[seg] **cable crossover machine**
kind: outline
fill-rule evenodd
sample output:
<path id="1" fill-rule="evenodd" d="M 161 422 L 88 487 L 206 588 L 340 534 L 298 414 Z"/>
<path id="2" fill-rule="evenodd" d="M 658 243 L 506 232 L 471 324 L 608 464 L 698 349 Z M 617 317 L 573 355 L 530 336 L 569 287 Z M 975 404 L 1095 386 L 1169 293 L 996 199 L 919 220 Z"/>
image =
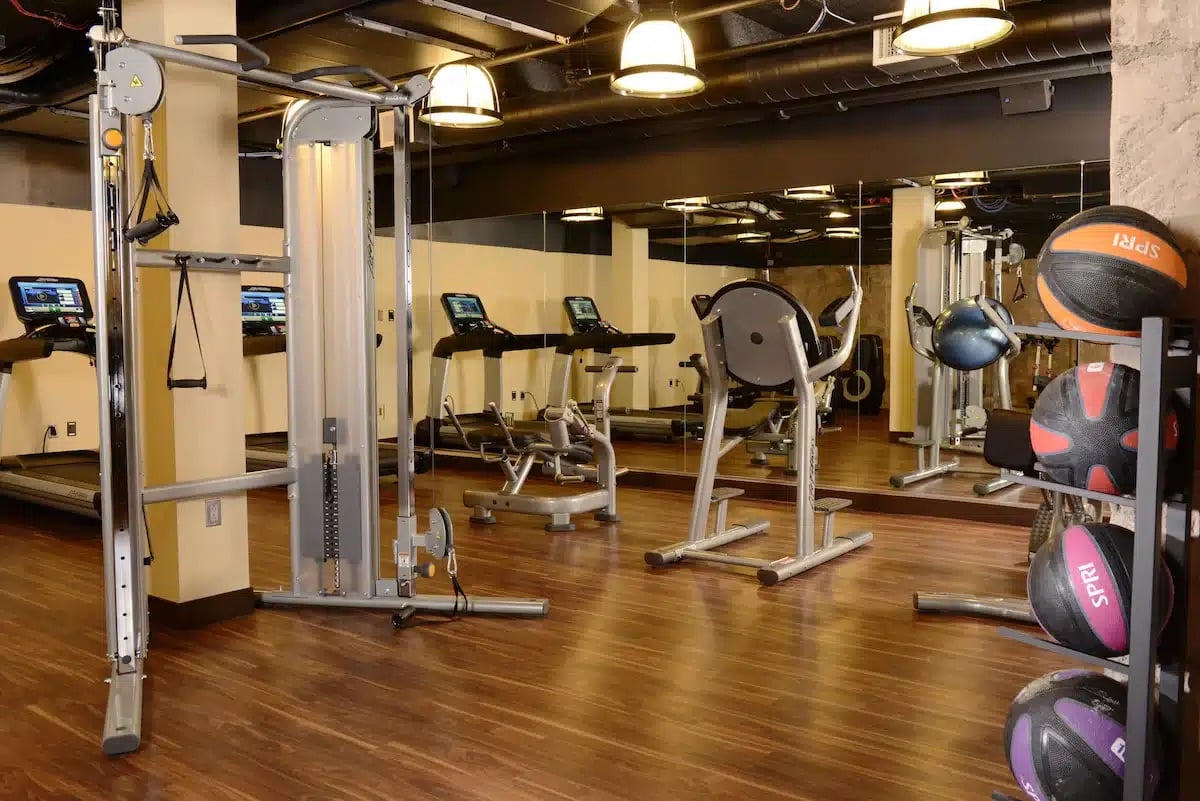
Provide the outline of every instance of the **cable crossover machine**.
<path id="1" fill-rule="evenodd" d="M 452 525 L 445 509 L 431 509 L 429 529 L 418 531 L 413 488 L 414 454 L 411 414 L 411 286 L 409 145 L 413 106 L 429 92 L 428 78 L 417 75 L 400 87 L 368 67 L 336 66 L 292 75 L 268 69 L 268 56 L 243 39 L 228 35 L 179 36 L 177 45 L 234 45 L 242 59 L 230 60 L 132 39 L 118 27 L 115 3 L 107 0 L 101 10 L 102 23 L 90 31 L 98 76 L 96 92 L 90 99 L 90 150 L 96 290 L 97 366 L 100 406 L 100 473 L 108 654 L 112 670 L 101 749 L 111 755 L 135 751 L 141 744 L 142 685 L 149 644 L 146 574 L 149 553 L 144 505 L 231 494 L 271 486 L 288 486 L 292 586 L 255 594 L 260 604 L 390 609 L 400 620 L 418 610 L 542 617 L 548 610 L 547 600 L 467 597 L 458 581 Z M 246 474 L 144 487 L 137 374 L 137 271 L 138 267 L 225 272 L 276 272 L 286 280 L 289 421 L 288 466 Z M 147 127 L 164 94 L 162 61 L 237 77 L 241 82 L 314 98 L 288 109 L 282 133 L 285 221 L 283 257 L 136 249 L 180 220 L 168 209 L 130 226 L 128 131 L 135 116 Z M 373 146 L 378 116 L 395 115 L 394 164 L 396 283 L 398 507 L 392 553 L 395 572 L 381 577 L 375 367 L 375 246 Z M 420 552 L 445 561 L 456 594 L 435 597 L 416 593 L 416 579 L 433 574 L 433 563 L 421 561 Z M 323 81 L 320 77 L 362 74 L 382 84 L 379 92 Z M 182 379 L 174 386 L 203 392 L 204 379 Z"/>

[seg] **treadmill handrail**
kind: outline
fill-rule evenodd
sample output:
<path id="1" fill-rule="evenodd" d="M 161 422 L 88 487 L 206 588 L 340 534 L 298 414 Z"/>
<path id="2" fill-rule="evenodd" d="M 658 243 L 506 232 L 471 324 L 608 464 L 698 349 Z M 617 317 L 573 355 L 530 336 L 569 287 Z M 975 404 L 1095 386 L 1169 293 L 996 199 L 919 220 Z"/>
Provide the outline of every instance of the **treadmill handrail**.
<path id="1" fill-rule="evenodd" d="M 433 354 L 434 358 L 446 358 L 458 353 L 481 351 L 487 356 L 497 356 L 509 352 L 547 348 L 557 348 L 567 335 L 563 334 L 513 334 L 493 329 L 482 329 L 464 334 L 452 334 L 442 338 L 435 344 Z"/>
<path id="2" fill-rule="evenodd" d="M 54 342 L 49 339 L 19 337 L 0 341 L 0 369 L 11 369 L 12 365 L 21 362 L 37 360 L 49 357 L 54 349 Z"/>
<path id="3" fill-rule="evenodd" d="M 615 348 L 665 345 L 674 342 L 676 338 L 675 333 L 630 333 L 603 331 L 596 331 L 590 333 L 566 335 L 556 349 L 556 353 L 569 355 L 582 350 L 595 350 L 605 354 Z"/>

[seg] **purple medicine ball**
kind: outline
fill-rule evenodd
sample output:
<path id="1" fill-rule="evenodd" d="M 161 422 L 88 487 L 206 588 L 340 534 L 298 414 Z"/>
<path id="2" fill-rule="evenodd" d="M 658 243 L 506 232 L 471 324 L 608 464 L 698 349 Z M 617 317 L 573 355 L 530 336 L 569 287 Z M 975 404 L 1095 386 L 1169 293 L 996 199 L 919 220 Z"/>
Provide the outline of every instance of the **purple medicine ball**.
<path id="1" fill-rule="evenodd" d="M 1014 700 L 1005 726 L 1005 747 L 1011 770 L 1017 782 L 1032 801 L 1121 801 L 1124 781 L 1125 757 L 1126 688 L 1123 684 L 1102 674 L 1078 669 L 1048 674 L 1029 684 Z M 1157 787 L 1160 748 L 1156 742 L 1151 761 Z"/>

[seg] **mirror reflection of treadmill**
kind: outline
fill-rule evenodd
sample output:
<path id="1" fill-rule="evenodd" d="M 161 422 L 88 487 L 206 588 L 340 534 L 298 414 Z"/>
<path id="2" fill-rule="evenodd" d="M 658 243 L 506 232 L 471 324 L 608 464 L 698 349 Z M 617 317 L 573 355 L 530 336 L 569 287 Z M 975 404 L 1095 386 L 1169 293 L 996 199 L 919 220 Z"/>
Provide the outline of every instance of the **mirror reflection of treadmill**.
<path id="1" fill-rule="evenodd" d="M 91 324 L 92 308 L 83 280 L 57 277 L 17 276 L 9 280 L 10 293 L 18 317 L 26 328 L 23 337 L 0 341 L 0 424 L 15 365 L 47 357 L 56 352 L 69 352 L 95 359 L 95 330 Z M 98 519 L 100 507 L 99 465 L 98 453 L 93 450 L 69 450 L 26 454 L 4 458 L 0 463 L 0 495 Z M 68 433 L 59 429 L 60 439 Z"/>
<path id="2" fill-rule="evenodd" d="M 275 286 L 243 286 L 241 292 L 243 343 L 243 356 L 246 358 L 286 352 L 286 297 L 283 288 Z M 288 433 L 284 431 L 246 434 L 246 456 L 247 470 L 254 471 L 287 466 Z M 377 444 L 380 477 L 395 476 L 399 467 L 396 442 L 381 441 Z M 383 337 L 377 336 L 377 347 L 381 342 Z"/>
<path id="3" fill-rule="evenodd" d="M 646 409 L 611 406 L 609 410 L 610 432 L 615 438 L 670 440 L 701 433 L 704 421 L 703 407 L 697 400 L 686 404 L 671 405 Z M 597 363 L 602 364 L 604 359 L 599 356 L 609 354 L 615 349 L 641 345 L 668 344 L 675 339 L 674 335 L 652 335 L 626 334 L 602 319 L 594 299 L 584 296 L 569 296 L 564 298 L 564 307 L 574 333 L 582 342 L 585 335 L 607 335 L 608 342 L 592 349 L 598 354 Z M 578 404 L 585 414 L 591 415 L 591 402 L 582 402 Z"/>
<path id="4" fill-rule="evenodd" d="M 418 447 L 427 447 L 475 450 L 480 447 L 491 450 L 503 447 L 505 440 L 503 430 L 486 404 L 492 403 L 503 416 L 506 387 L 503 377 L 503 356 L 507 353 L 558 347 L 567 336 L 562 334 L 516 334 L 491 321 L 480 296 L 470 293 L 446 292 L 440 298 L 452 333 L 437 341 L 433 351 L 426 417 L 418 422 L 415 432 Z M 444 418 L 443 402 L 449 393 L 451 364 L 455 354 L 482 353 L 484 369 L 484 410 L 476 411 L 459 408 L 454 412 L 473 442 L 465 444 L 448 418 Z M 506 424 L 517 445 L 524 446 L 536 441 L 548 441 L 546 422 L 536 420 L 515 420 Z"/>

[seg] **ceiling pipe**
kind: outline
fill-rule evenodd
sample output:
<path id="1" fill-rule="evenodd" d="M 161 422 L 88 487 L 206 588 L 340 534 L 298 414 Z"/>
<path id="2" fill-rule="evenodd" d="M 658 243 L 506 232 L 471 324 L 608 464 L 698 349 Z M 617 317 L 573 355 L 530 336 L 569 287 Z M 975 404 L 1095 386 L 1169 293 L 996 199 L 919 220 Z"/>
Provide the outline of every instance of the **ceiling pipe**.
<path id="1" fill-rule="evenodd" d="M 957 57 L 956 63 L 906 75 L 893 77 L 873 67 L 873 49 L 871 41 L 833 41 L 821 47 L 804 46 L 778 53 L 774 57 L 747 61 L 732 71 L 708 75 L 706 92 L 691 98 L 669 101 L 636 101 L 611 93 L 606 87 L 562 93 L 560 97 L 547 99 L 544 95 L 523 106 L 515 101 L 505 105 L 505 126 L 489 134 L 446 133 L 443 141 L 448 145 L 488 141 L 747 104 L 775 104 L 918 82 L 931 79 L 1111 52 L 1109 4 L 1092 1 L 1069 4 L 1033 5 L 1016 11 L 1018 33 L 995 47 Z"/>
<path id="2" fill-rule="evenodd" d="M 489 69 L 533 58 L 541 58 L 570 49 L 621 39 L 626 31 L 625 25 L 615 30 L 573 39 L 565 44 L 555 44 L 518 48 L 499 52 L 492 58 L 478 63 L 482 66 Z M 756 7 L 778 2 L 778 0 L 727 0 L 709 6 L 678 14 L 677 18 L 680 23 L 684 23 L 719 16 L 726 13 L 734 13 Z"/>
<path id="3" fill-rule="evenodd" d="M 0 115 L 0 122 L 7 122 L 35 113 L 40 108 L 64 105 L 84 98 L 94 90 L 93 76 L 94 62 L 89 55 L 71 69 L 61 62 L 57 63 L 57 72 L 62 76 L 51 85 L 43 88 L 17 89 L 0 86 L 0 102 L 20 106 Z M 387 0 L 357 0 L 353 3 L 342 0 L 333 3 L 311 0 L 286 4 L 287 13 L 260 17 L 256 25 L 252 22 L 241 34 L 251 42 L 261 41 L 356 10 L 362 10 L 381 4 Z M 295 94 L 300 97 L 307 96 L 303 93 Z"/>
<path id="4" fill-rule="evenodd" d="M 478 162 L 486 159 L 584 147 L 600 147 L 610 143 L 626 142 L 679 134 L 689 130 L 710 130 L 805 115 L 990 90 L 1013 85 L 1043 80 L 1060 80 L 1109 73 L 1111 65 L 1111 54 L 1099 55 L 942 78 L 896 86 L 891 85 L 849 94 L 833 95 L 773 106 L 746 105 L 713 109 L 661 118 L 650 118 L 602 129 L 586 128 L 468 146 L 441 148 L 414 157 L 414 169 L 427 168 L 431 159 L 435 168 Z"/>

